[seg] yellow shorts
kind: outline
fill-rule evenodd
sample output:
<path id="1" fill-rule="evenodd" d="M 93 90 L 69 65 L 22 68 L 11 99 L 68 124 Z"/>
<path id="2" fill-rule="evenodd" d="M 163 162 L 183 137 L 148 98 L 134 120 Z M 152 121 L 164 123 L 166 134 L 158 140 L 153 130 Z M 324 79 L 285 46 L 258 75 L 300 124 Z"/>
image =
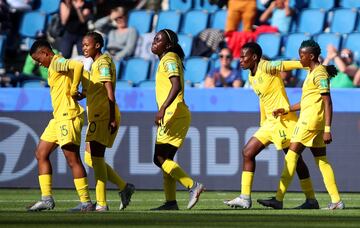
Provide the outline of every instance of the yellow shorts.
<path id="1" fill-rule="evenodd" d="M 109 119 L 88 122 L 88 124 L 86 136 L 86 142 L 95 141 L 109 148 L 111 148 L 115 140 L 118 130 L 120 126 L 120 114 L 116 113 L 116 120 L 118 128 L 116 130 L 113 134 L 110 133 L 109 124 Z"/>
<path id="2" fill-rule="evenodd" d="M 51 119 L 48 124 L 40 138 L 41 140 L 58 144 L 61 147 L 67 144 L 71 144 L 80 145 L 81 141 L 81 131 L 83 124 L 84 120 L 82 115 L 72 119 L 66 120 L 62 120 L 58 121 L 54 119 Z"/>
<path id="3" fill-rule="evenodd" d="M 168 122 L 164 125 L 158 127 L 157 132 L 156 144 L 169 144 L 174 146 L 178 148 L 182 145 L 187 133 L 190 126 L 191 120 L 191 115 L 187 116 L 173 119 Z"/>
<path id="4" fill-rule="evenodd" d="M 324 131 L 322 130 L 309 130 L 303 127 L 302 126 L 301 124 L 297 124 L 292 135 L 291 139 L 291 143 L 300 143 L 307 147 L 310 147 L 321 148 L 326 146 L 323 139 L 323 135 Z"/>
<path id="5" fill-rule="evenodd" d="M 275 122 L 267 122 L 262 126 L 258 129 L 258 130 L 254 135 L 254 137 L 258 139 L 260 142 L 266 146 L 272 143 L 274 144 L 277 150 L 281 150 L 289 147 L 291 135 L 293 131 L 296 124 L 296 120 L 290 120 L 282 119 L 281 121 Z"/>

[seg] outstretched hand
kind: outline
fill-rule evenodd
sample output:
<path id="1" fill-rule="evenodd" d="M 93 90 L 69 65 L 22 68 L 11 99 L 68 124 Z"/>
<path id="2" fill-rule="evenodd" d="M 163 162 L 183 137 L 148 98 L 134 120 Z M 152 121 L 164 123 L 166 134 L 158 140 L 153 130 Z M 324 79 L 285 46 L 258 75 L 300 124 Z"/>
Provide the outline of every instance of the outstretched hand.
<path id="1" fill-rule="evenodd" d="M 284 108 L 281 108 L 274 110 L 273 113 L 272 113 L 275 118 L 276 118 L 285 114 L 286 114 L 285 109 Z"/>

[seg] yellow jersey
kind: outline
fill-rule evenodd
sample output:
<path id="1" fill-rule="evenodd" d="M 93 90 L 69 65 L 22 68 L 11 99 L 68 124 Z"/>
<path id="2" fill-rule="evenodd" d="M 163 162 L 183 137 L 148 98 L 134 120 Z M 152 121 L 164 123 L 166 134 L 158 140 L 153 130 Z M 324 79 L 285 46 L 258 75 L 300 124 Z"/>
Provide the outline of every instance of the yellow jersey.
<path id="1" fill-rule="evenodd" d="M 74 66 L 81 64 L 80 62 L 73 60 L 66 59 L 59 55 L 54 55 L 49 66 L 48 75 L 48 83 L 50 87 L 50 93 L 52 102 L 54 119 L 59 120 L 64 120 L 71 119 L 75 117 L 80 116 L 85 110 L 71 97 L 70 92 L 72 87 L 77 87 L 77 85 L 74 85 Z M 81 78 L 78 74 L 76 78 Z"/>
<path id="2" fill-rule="evenodd" d="M 104 85 L 104 82 L 112 81 L 113 88 L 115 93 L 116 81 L 116 71 L 115 66 L 110 56 L 106 54 L 103 54 L 92 64 L 91 71 L 89 75 L 88 85 L 86 93 L 87 99 L 87 103 L 88 121 L 106 120 L 110 118 L 110 109 L 108 96 L 107 91 Z M 118 112 L 118 107 L 115 103 L 115 111 Z"/>
<path id="3" fill-rule="evenodd" d="M 302 91 L 301 103 L 300 104 L 301 108 L 299 120 L 299 123 L 303 125 L 306 129 L 311 130 L 323 130 L 325 126 L 324 104 L 322 99 L 321 94 L 326 93 L 330 93 L 330 83 L 329 76 L 324 65 L 319 65 L 311 72 L 309 72 L 303 84 Z"/>
<path id="4" fill-rule="evenodd" d="M 174 100 L 166 110 L 166 114 L 164 118 L 165 124 L 171 117 L 178 118 L 187 116 L 189 112 L 188 108 L 185 103 L 184 98 L 184 74 L 181 60 L 177 54 L 173 52 L 167 52 L 161 59 L 158 66 L 156 76 L 156 101 L 159 110 L 167 98 L 169 94 L 172 87 L 171 80 L 170 82 L 170 77 L 180 77 L 181 89 L 177 96 Z"/>
<path id="5" fill-rule="evenodd" d="M 265 121 L 275 122 L 278 120 L 272 116 L 272 112 L 277 109 L 282 108 L 289 110 L 290 106 L 283 81 L 280 76 L 280 71 L 286 71 L 290 70 L 303 68 L 299 61 L 274 61 L 260 60 L 255 75 L 252 75 L 250 70 L 248 79 L 251 86 L 256 94 L 259 98 L 260 107 L 261 115 L 261 121 L 260 125 L 262 126 Z M 290 112 L 288 115 L 284 116 L 286 118 L 297 118 L 295 112 Z"/>

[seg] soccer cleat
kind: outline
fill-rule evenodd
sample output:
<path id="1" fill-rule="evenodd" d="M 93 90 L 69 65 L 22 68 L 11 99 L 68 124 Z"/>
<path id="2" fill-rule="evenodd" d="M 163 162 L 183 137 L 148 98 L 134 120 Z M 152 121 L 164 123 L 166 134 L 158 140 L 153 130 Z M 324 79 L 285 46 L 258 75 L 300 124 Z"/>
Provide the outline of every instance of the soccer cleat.
<path id="1" fill-rule="evenodd" d="M 315 199 L 306 199 L 306 200 L 303 204 L 299 206 L 294 208 L 295 209 L 318 209 L 320 208 L 319 205 L 318 201 Z"/>
<path id="2" fill-rule="evenodd" d="M 235 198 L 232 200 L 228 200 L 224 201 L 225 204 L 233 208 L 237 208 L 250 209 L 252 205 L 252 202 L 250 197 L 244 197 L 243 195 L 239 195 L 241 196 Z"/>
<path id="3" fill-rule="evenodd" d="M 201 193 L 205 190 L 204 186 L 200 183 L 196 182 L 195 181 L 193 187 L 189 189 L 189 202 L 187 206 L 188 209 L 190 209 L 195 206 L 195 205 L 198 201 Z"/>
<path id="4" fill-rule="evenodd" d="M 168 201 L 166 202 L 162 205 L 158 207 L 150 209 L 151 210 L 155 210 L 153 211 L 160 210 L 179 210 L 179 208 L 176 200 L 172 201 Z"/>
<path id="5" fill-rule="evenodd" d="M 135 192 L 135 186 L 133 184 L 127 183 L 124 189 L 120 192 L 119 191 L 119 195 L 121 199 L 119 210 L 124 210 L 129 204 L 130 203 L 132 194 Z"/>
<path id="6" fill-rule="evenodd" d="M 343 209 L 345 208 L 345 204 L 341 201 L 340 201 L 336 203 L 332 203 L 328 204 L 327 208 L 324 209 L 331 210 Z"/>
<path id="7" fill-rule="evenodd" d="M 32 212 L 36 212 L 46 210 L 51 210 L 55 207 L 55 203 L 52 197 L 49 197 L 49 198 L 42 200 L 38 201 L 32 205 L 28 207 L 27 208 L 28 211 Z"/>
<path id="8" fill-rule="evenodd" d="M 96 203 L 95 210 L 97 212 L 104 212 L 109 211 L 109 208 L 106 204 L 106 206 L 101 206 L 97 204 Z"/>
<path id="9" fill-rule="evenodd" d="M 276 209 L 283 209 L 283 202 L 281 201 L 276 200 L 276 198 L 274 197 L 272 197 L 268 199 L 258 199 L 257 202 L 262 205 L 266 207 L 270 207 Z"/>
<path id="10" fill-rule="evenodd" d="M 79 203 L 76 207 L 69 209 L 69 212 L 85 212 L 94 211 L 95 209 L 95 204 L 92 204 L 91 200 L 90 202 L 88 202 L 82 203 L 84 202 Z"/>

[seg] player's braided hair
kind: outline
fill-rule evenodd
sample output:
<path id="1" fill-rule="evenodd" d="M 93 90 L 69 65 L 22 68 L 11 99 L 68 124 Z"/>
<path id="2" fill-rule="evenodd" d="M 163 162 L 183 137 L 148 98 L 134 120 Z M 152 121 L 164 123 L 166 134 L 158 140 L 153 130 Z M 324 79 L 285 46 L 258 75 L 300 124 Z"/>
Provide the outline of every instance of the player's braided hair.
<path id="1" fill-rule="evenodd" d="M 164 29 L 159 32 L 161 32 L 166 35 L 168 42 L 169 40 L 170 45 L 170 49 L 168 51 L 176 53 L 180 58 L 183 62 L 185 55 L 185 54 L 182 48 L 178 43 L 178 38 L 176 34 L 176 33 L 169 29 Z"/>
<path id="2" fill-rule="evenodd" d="M 321 52 L 321 50 L 319 44 L 315 41 L 311 39 L 307 40 L 304 40 L 301 44 L 300 49 L 303 48 L 308 48 L 313 55 L 314 53 L 314 55 L 317 60 Z"/>
<path id="3" fill-rule="evenodd" d="M 99 43 L 100 44 L 100 48 L 98 49 L 102 49 L 102 48 L 104 45 L 104 40 L 101 34 L 100 34 L 96 32 L 89 32 L 85 35 L 91 37 L 94 39 L 96 45 L 96 43 Z"/>
<path id="4" fill-rule="evenodd" d="M 43 39 L 39 39 L 35 41 L 31 47 L 29 52 L 31 56 L 32 55 L 38 50 L 38 49 L 43 47 L 48 49 L 51 50 L 52 50 L 52 48 L 50 44 L 47 40 Z"/>
<path id="5" fill-rule="evenodd" d="M 244 49 L 248 49 L 252 51 L 252 52 L 258 56 L 258 58 L 259 60 L 262 56 L 262 49 L 258 43 L 254 42 L 249 42 L 245 44 L 241 47 Z"/>

